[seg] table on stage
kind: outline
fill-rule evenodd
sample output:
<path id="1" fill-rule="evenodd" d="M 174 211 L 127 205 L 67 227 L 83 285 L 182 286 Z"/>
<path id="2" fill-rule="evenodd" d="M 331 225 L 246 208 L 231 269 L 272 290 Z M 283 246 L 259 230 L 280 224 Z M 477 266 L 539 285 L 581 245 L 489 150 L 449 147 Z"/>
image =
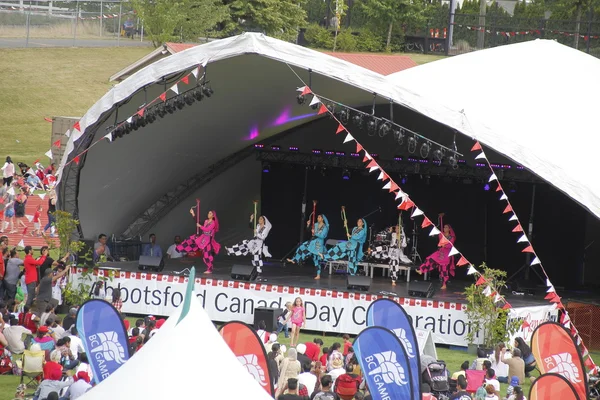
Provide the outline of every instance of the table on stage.
<path id="1" fill-rule="evenodd" d="M 389 271 L 390 267 L 388 263 L 359 262 L 357 265 L 364 268 L 367 275 L 373 278 L 375 268 L 382 268 L 382 276 L 389 276 Z M 329 274 L 331 275 L 334 269 L 338 272 L 341 268 L 347 271 L 347 260 L 336 260 L 334 261 L 329 261 L 325 264 L 329 269 Z M 412 267 L 409 265 L 404 265 L 402 264 L 398 266 L 398 271 L 406 271 L 406 281 L 410 283 L 410 276 Z"/>

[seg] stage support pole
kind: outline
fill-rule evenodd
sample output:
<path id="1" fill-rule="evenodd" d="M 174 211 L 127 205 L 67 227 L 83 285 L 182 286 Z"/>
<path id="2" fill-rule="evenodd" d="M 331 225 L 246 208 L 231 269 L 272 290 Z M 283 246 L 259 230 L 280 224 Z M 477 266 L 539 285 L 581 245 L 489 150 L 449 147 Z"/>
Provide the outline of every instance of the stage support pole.
<path id="1" fill-rule="evenodd" d="M 530 241 L 533 240 L 533 226 L 535 206 L 536 185 L 535 182 L 532 186 L 532 193 L 530 213 L 529 217 L 528 230 L 528 237 Z M 525 261 L 526 265 L 525 272 L 525 281 L 529 280 L 530 271 L 531 257 L 531 253 L 526 253 L 526 257 Z"/>
<path id="2" fill-rule="evenodd" d="M 303 242 L 305 227 L 306 210 L 307 202 L 307 191 L 308 177 L 308 173 L 309 167 L 305 167 L 305 171 L 304 186 L 303 192 L 302 207 L 299 239 L 298 243 L 302 243 Z"/>
<path id="3" fill-rule="evenodd" d="M 484 244 L 483 253 L 483 259 L 487 262 L 488 258 L 487 257 L 487 253 L 488 233 L 488 208 L 487 201 L 484 205 L 484 241 L 483 246 Z"/>

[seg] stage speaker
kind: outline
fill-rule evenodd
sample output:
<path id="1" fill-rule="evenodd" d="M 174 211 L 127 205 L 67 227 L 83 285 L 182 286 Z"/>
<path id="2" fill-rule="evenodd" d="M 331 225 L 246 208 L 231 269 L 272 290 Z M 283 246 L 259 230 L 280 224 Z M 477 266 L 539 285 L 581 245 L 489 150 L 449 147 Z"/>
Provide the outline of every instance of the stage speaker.
<path id="1" fill-rule="evenodd" d="M 251 281 L 257 278 L 257 271 L 255 266 L 249 265 L 245 265 L 233 264 L 231 271 L 231 279 L 238 280 Z"/>
<path id="2" fill-rule="evenodd" d="M 359 276 L 347 275 L 347 288 L 350 290 L 355 290 L 368 291 L 370 287 L 371 283 L 371 278 L 367 276 Z"/>
<path id="3" fill-rule="evenodd" d="M 162 257 L 143 256 L 143 255 L 139 257 L 138 266 L 138 270 L 145 270 L 149 269 L 158 272 L 162 271 L 164 267 L 164 261 Z"/>
<path id="4" fill-rule="evenodd" d="M 254 328 L 258 330 L 258 324 L 261 320 L 265 322 L 267 332 L 275 332 L 278 328 L 277 324 L 277 320 L 279 316 L 284 310 L 278 308 L 260 307 L 254 308 Z"/>
<path id="5" fill-rule="evenodd" d="M 425 281 L 419 281 L 417 282 L 413 282 L 409 283 L 408 294 L 413 297 L 428 298 L 432 298 L 434 291 L 433 284 L 429 282 Z"/>

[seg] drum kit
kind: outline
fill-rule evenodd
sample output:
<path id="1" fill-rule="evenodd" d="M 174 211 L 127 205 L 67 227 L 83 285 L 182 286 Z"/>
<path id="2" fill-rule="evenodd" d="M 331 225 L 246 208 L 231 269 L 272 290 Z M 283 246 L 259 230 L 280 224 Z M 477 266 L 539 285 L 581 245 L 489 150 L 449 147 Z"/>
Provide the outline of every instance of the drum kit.
<path id="1" fill-rule="evenodd" d="M 392 229 L 388 228 L 378 232 L 372 236 L 369 247 L 367 251 L 368 258 L 372 260 L 378 260 L 387 259 L 391 251 L 399 252 L 400 251 L 396 246 L 392 247 Z M 418 226 L 415 222 L 411 236 L 411 238 L 406 238 L 406 242 L 412 244 L 411 250 L 408 256 L 413 263 L 422 262 L 421 256 L 419 254 L 417 249 L 418 237 Z M 371 229 L 374 231 L 373 226 Z"/>

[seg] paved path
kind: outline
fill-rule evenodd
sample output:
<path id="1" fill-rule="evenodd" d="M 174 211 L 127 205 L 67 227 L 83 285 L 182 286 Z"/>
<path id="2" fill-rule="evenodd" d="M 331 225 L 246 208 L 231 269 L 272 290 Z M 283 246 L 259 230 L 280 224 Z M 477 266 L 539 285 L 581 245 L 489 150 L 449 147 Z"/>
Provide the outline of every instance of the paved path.
<path id="1" fill-rule="evenodd" d="M 115 39 L 77 39 L 74 44 L 73 39 L 53 39 L 31 38 L 29 40 L 28 47 L 34 48 L 47 47 L 132 47 L 149 47 L 152 45 L 148 42 L 141 42 L 138 40 L 127 39 L 123 38 L 119 41 Z M 26 38 L 0 38 L 0 48 L 22 48 L 26 47 Z"/>

